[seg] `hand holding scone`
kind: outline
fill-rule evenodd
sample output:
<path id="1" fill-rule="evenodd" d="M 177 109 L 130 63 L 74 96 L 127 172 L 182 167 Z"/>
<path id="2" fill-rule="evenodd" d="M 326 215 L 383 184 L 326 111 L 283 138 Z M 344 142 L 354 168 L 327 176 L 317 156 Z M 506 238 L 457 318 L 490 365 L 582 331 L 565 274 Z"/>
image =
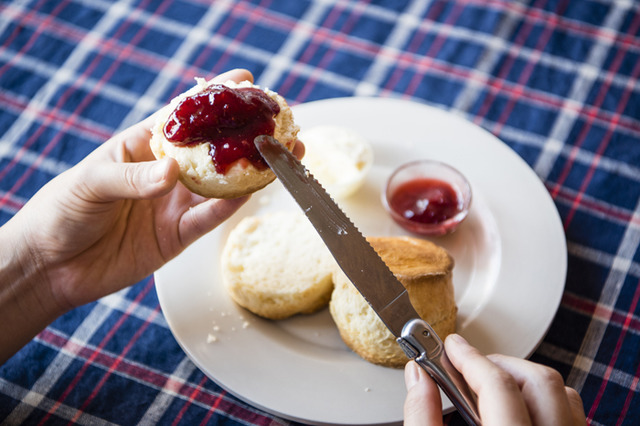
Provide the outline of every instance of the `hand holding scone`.
<path id="1" fill-rule="evenodd" d="M 172 159 L 155 160 L 149 146 L 150 129 L 156 117 L 150 117 L 108 140 L 78 164 L 50 181 L 10 220 L 0 230 L 0 263 L 4 266 L 0 272 L 0 283 L 10 284 L 12 297 L 0 298 L 0 363 L 6 359 L 62 313 L 142 280 L 179 253 L 191 243 L 223 222 L 241 206 L 247 199 L 221 200 L 207 199 L 194 194 L 178 183 L 179 165 Z M 237 70 L 221 76 L 220 80 L 252 80 L 250 72 Z"/>

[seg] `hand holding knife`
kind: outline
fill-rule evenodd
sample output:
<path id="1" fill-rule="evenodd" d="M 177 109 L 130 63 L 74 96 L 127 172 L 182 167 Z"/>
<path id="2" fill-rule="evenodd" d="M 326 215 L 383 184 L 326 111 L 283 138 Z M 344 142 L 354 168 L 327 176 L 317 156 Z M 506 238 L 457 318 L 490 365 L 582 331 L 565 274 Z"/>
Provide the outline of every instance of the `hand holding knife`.
<path id="1" fill-rule="evenodd" d="M 354 225 L 317 181 L 291 153 L 274 138 L 265 135 L 256 137 L 254 143 L 266 162 L 300 206 L 344 272 L 396 338 L 405 353 L 427 371 L 453 403 L 469 425 L 481 425 L 475 398 L 461 375 L 451 364 L 447 358 L 442 340 L 438 337 L 429 324 L 421 319 L 411 304 L 406 290 Z"/>

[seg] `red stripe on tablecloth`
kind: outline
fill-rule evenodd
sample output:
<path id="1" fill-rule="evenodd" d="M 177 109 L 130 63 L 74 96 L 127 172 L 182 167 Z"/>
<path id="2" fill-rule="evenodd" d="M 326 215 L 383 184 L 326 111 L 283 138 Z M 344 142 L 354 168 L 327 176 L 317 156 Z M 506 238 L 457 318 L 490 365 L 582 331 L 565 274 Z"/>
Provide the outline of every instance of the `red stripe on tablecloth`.
<path id="1" fill-rule="evenodd" d="M 253 9 L 248 8 L 243 2 L 234 7 L 234 13 L 241 15 L 246 19 L 258 19 L 262 25 L 270 25 L 288 33 L 292 31 L 296 28 L 304 29 L 309 38 L 313 40 L 319 40 L 319 44 L 329 40 L 336 49 L 351 52 L 355 52 L 362 55 L 373 57 L 378 54 L 380 49 L 378 45 L 368 40 L 350 36 L 342 33 L 336 30 L 332 29 L 333 23 L 329 26 L 312 26 L 307 23 L 292 19 L 288 19 L 284 16 L 275 14 L 271 11 L 266 9 L 262 10 L 260 15 L 252 14 Z M 339 4 L 334 7 L 343 6 L 342 12 L 347 9 L 344 5 Z M 358 7 L 352 6 L 353 10 Z"/>
<path id="2" fill-rule="evenodd" d="M 500 83 L 497 91 L 486 96 L 477 113 L 475 121 L 479 125 L 488 113 L 502 87 Z M 512 44 L 516 48 L 524 46 L 535 26 L 534 24 L 525 21 L 521 29 L 517 32 L 516 37 Z M 501 83 L 506 80 L 516 61 L 516 56 L 507 53 L 505 59 L 497 74 L 497 77 Z M 546 43 L 547 39 L 553 32 L 557 22 L 554 18 L 553 26 L 545 25 L 545 29 L 535 48 L 531 50 L 534 56 Z M 532 70 L 535 64 L 530 56 L 526 62 L 526 67 L 527 73 L 523 73 L 517 81 L 520 86 L 529 79 Z M 510 115 L 504 113 L 510 112 L 514 102 L 512 101 L 505 109 L 500 119 L 506 119 Z M 536 1 L 532 8 L 545 6 L 546 0 Z M 517 98 L 521 97 L 521 91 L 516 91 L 513 97 Z"/>
<path id="3" fill-rule="evenodd" d="M 319 74 L 328 66 L 338 50 L 336 49 L 329 49 L 322 57 L 302 88 L 299 92 L 295 100 L 297 102 L 304 102 L 307 98 L 315 85 L 316 85 L 319 78 Z M 348 34 L 351 30 L 356 22 L 361 17 L 361 13 L 358 13 L 355 8 L 354 8 L 338 32 L 340 34 L 338 38 L 344 38 L 344 34 Z M 370 0 L 360 1 L 359 4 L 368 4 Z M 333 8 L 332 13 L 336 10 Z"/>
<path id="4" fill-rule="evenodd" d="M 638 390 L 638 384 L 640 380 L 640 364 L 634 375 L 634 379 L 629 387 L 627 395 L 624 404 L 617 421 L 615 426 L 620 426 L 624 421 L 632 400 L 636 394 Z"/>
<path id="5" fill-rule="evenodd" d="M 465 69 L 459 69 L 448 64 L 439 64 L 437 60 L 403 52 L 391 54 L 387 51 L 384 55 L 397 62 L 400 66 L 416 68 L 420 74 L 429 70 L 442 72 L 444 75 L 466 81 L 472 78 L 494 92 L 524 93 L 527 99 L 547 104 L 551 107 L 561 107 L 563 102 L 552 94 L 539 93 L 506 81 L 478 79 Z M 598 37 L 609 41 L 613 40 L 628 47 L 636 46 L 640 47 L 640 42 L 625 34 L 619 34 L 617 38 L 610 35 L 614 31 L 591 26 L 585 23 L 579 25 L 568 19 L 551 14 L 545 11 L 531 8 L 525 9 L 521 6 L 509 3 L 491 1 L 490 5 L 495 9 L 519 14 L 524 20 L 542 24 L 551 16 L 556 16 L 563 28 L 573 30 L 574 32 Z M 373 55 L 379 52 L 380 47 L 364 40 L 345 37 L 323 28 L 319 28 L 312 36 L 331 40 L 337 49 L 353 50 Z M 250 9 L 242 3 L 234 6 L 233 15 L 245 15 L 245 19 L 261 21 L 290 31 L 298 22 L 283 16 L 264 9 L 259 14 L 255 14 L 255 9 Z M 166 59 L 138 49 L 128 52 L 130 59 L 144 66 L 149 66 L 156 70 L 161 69 L 166 63 Z M 76 41 L 82 40 L 83 33 L 54 19 L 46 31 L 59 34 L 63 37 L 70 37 Z M 589 116 L 596 115 L 604 124 L 610 120 L 608 113 L 585 105 L 582 109 L 563 106 L 579 114 Z M 630 131 L 640 132 L 640 123 L 632 117 L 622 117 L 618 125 Z M 182 65 L 175 72 L 180 75 L 187 74 L 198 75 L 210 72 L 194 66 Z M 110 51 L 118 57 L 128 45 L 116 40 L 111 42 Z M 47 21 L 33 14 L 28 14 L 25 21 L 38 28 L 43 28 L 42 24 Z M 484 2 L 468 1 L 472 3 L 487 6 Z M 287 91 L 281 89 L 282 94 Z M 104 40 L 101 44 L 109 42 Z M 417 29 L 423 28 L 424 24 Z"/>
<path id="6" fill-rule="evenodd" d="M 167 388 L 191 403 L 195 402 L 205 407 L 222 407 L 226 391 L 219 393 L 210 391 L 203 386 L 207 380 L 206 376 L 197 384 L 188 382 L 186 378 L 179 380 L 173 379 L 170 374 L 152 370 L 144 366 L 122 358 L 118 364 L 118 356 L 104 351 L 99 347 L 84 346 L 71 340 L 66 336 L 59 335 L 54 330 L 46 329 L 37 336 L 40 341 L 55 348 L 62 349 L 72 354 L 76 359 L 85 360 L 93 365 L 104 367 L 111 370 L 140 383 L 152 386 L 160 389 Z M 232 407 L 240 412 L 234 412 L 235 416 L 247 419 L 256 417 L 264 420 L 265 425 L 271 420 L 260 413 L 243 408 L 230 401 L 224 403 L 225 410 Z"/>
<path id="7" fill-rule="evenodd" d="M 589 184 L 608 145 L 616 129 L 617 124 L 622 113 L 634 89 L 633 85 L 630 84 L 624 92 L 618 104 L 614 118 L 609 125 L 607 131 L 595 153 L 594 158 L 579 190 L 578 195 L 575 200 L 570 211 L 567 215 L 565 221 L 565 229 L 573 218 L 578 207 L 581 202 Z M 636 79 L 640 74 L 640 61 L 635 66 L 632 74 Z"/>
<path id="8" fill-rule="evenodd" d="M 604 203 L 597 199 L 585 199 L 584 195 L 580 201 L 580 207 L 583 209 L 596 216 L 601 216 L 608 220 L 623 223 L 626 225 L 630 224 L 640 226 L 640 218 L 630 211 L 619 207 Z M 555 200 L 569 204 L 573 204 L 578 197 L 578 193 L 571 193 L 565 188 L 561 188 L 556 191 L 557 193 Z M 552 190 L 551 185 L 546 185 L 550 192 Z"/>
<path id="9" fill-rule="evenodd" d="M 122 362 L 125 357 L 154 319 L 160 312 L 160 307 L 156 306 L 149 316 L 137 330 L 130 340 L 118 356 L 113 364 L 109 368 L 95 387 L 92 392 L 79 408 L 77 414 L 70 420 L 69 425 L 75 422 L 80 418 L 81 414 L 91 402 L 98 394 L 109 378 Z M 124 321 L 119 321 L 121 326 Z M 108 340 L 104 340 L 105 344 Z"/>
<path id="10" fill-rule="evenodd" d="M 23 21 L 28 25 L 34 28 L 38 28 L 42 31 L 56 36 L 63 40 L 78 43 L 82 42 L 90 33 L 92 37 L 99 37 L 92 33 L 68 24 L 66 21 L 60 21 L 56 19 L 50 20 L 47 14 L 44 18 L 36 14 L 28 14 Z M 135 49 L 129 53 L 129 58 L 138 65 L 158 71 L 167 65 L 167 58 L 141 49 Z M 129 44 L 112 38 L 105 39 L 100 37 L 95 44 L 99 45 L 110 44 L 109 51 L 114 57 L 119 57 Z M 178 75 L 186 73 L 193 73 L 198 74 L 201 70 L 196 70 L 189 66 L 183 64 L 176 72 Z"/>
<path id="11" fill-rule="evenodd" d="M 438 54 L 447 40 L 446 36 L 438 34 L 433 44 L 425 56 L 426 67 L 430 68 L 431 66 L 430 62 L 433 62 L 432 58 L 436 58 Z M 454 3 L 454 8 L 444 22 L 445 25 L 453 26 L 458 20 L 464 8 L 460 3 Z M 421 82 L 424 77 L 425 73 L 416 73 L 412 78 L 405 93 L 413 95 L 420 85 Z"/>
<path id="12" fill-rule="evenodd" d="M 249 15 L 239 32 L 233 39 L 234 43 L 242 43 L 246 38 L 254 27 L 256 22 L 253 18 L 257 20 L 263 15 L 256 12 L 256 11 L 260 6 L 264 11 L 273 2 L 270 0 L 261 0 L 260 3 L 250 10 L 249 11 Z M 218 74 L 225 69 L 225 65 L 233 55 L 233 49 L 226 49 L 213 70 L 213 75 Z M 231 11 L 233 16 L 236 10 L 240 9 L 240 5 L 234 5 Z M 223 33 L 226 34 L 228 30 Z"/>
<path id="13" fill-rule="evenodd" d="M 116 60 L 115 59 L 107 70 L 101 77 L 95 85 L 93 90 L 87 94 L 87 95 L 76 108 L 68 120 L 64 122 L 63 126 L 45 147 L 42 152 L 34 162 L 13 185 L 9 192 L 14 192 L 23 185 L 28 178 L 36 169 L 40 163 L 57 144 L 74 121 L 76 116 L 87 106 L 88 106 L 96 95 L 108 80 L 116 71 L 118 67 L 128 56 L 129 52 L 133 50 L 132 46 L 147 33 L 149 27 L 143 26 L 134 36 L 129 45 Z M 16 155 L 8 165 L 0 172 L 0 181 L 8 171 L 14 167 L 18 160 L 42 133 L 49 123 L 43 123 L 38 129 L 20 149 Z M 113 43 L 109 41 L 101 46 L 95 57 L 79 79 L 86 79 L 104 56 L 103 53 L 107 51 Z M 62 95 L 54 108 L 59 109 L 64 103 L 70 95 L 74 93 L 74 89 L 71 85 Z M 128 28 L 132 21 L 125 20 L 113 37 L 117 38 Z M 150 18 L 152 19 L 168 7 L 166 0 L 157 8 Z M 0 201 L 0 208 L 5 204 L 6 195 Z"/>
<path id="14" fill-rule="evenodd" d="M 218 410 L 220 403 L 223 399 L 222 396 L 227 393 L 224 389 L 223 391 L 221 391 L 220 397 L 216 400 L 215 404 L 211 406 L 210 410 L 207 413 L 199 425 L 203 426 L 207 425 L 209 422 L 214 413 Z"/>
<path id="15" fill-rule="evenodd" d="M 319 27 L 309 31 L 311 40 L 310 46 L 298 61 L 304 63 L 308 62 L 308 57 L 317 50 L 317 45 L 328 41 L 336 50 L 353 51 L 358 54 L 381 55 L 396 63 L 396 68 L 415 68 L 417 74 L 423 75 L 428 72 L 436 72 L 449 78 L 454 78 L 464 82 L 474 81 L 484 86 L 493 95 L 500 93 L 510 96 L 513 94 L 518 97 L 522 96 L 531 101 L 542 103 L 545 107 L 556 108 L 562 108 L 582 116 L 595 116 L 603 123 L 608 123 L 611 118 L 611 113 L 586 105 L 575 106 L 571 103 L 564 106 L 564 100 L 554 94 L 542 92 L 534 89 L 490 76 L 482 78 L 472 73 L 469 69 L 441 62 L 435 58 L 431 58 L 405 51 L 392 52 L 388 51 L 381 51 L 379 46 L 365 40 L 355 39 L 336 32 L 328 28 Z M 259 18 L 266 23 L 281 27 L 285 30 L 292 30 L 295 26 L 296 22 L 279 16 L 275 16 L 267 11 Z M 640 134 L 640 121 L 631 117 L 621 117 L 619 125 L 626 130 Z M 296 78 L 292 73 L 278 88 L 278 92 L 286 96 Z M 540 12 L 535 14 L 541 21 L 536 24 L 544 23 L 547 14 Z M 241 4 L 236 8 L 246 15 L 250 13 L 246 7 Z M 418 27 L 421 33 L 427 32 L 428 28 L 423 24 Z M 501 2 L 493 2 L 494 6 L 506 6 Z M 567 21 L 559 17 L 560 21 L 563 25 Z M 391 92 L 387 87 L 380 92 Z M 599 33 L 594 30 L 587 33 Z M 523 18 L 531 18 L 525 14 Z M 251 19 L 250 15 L 245 19 Z"/>
<path id="16" fill-rule="evenodd" d="M 315 54 L 320 46 L 327 38 L 331 39 L 331 36 L 327 37 L 326 32 L 322 30 L 322 27 L 332 28 L 335 23 L 338 19 L 340 15 L 345 9 L 344 5 L 336 4 L 334 8 L 332 8 L 330 12 L 322 23 L 317 29 L 317 31 L 313 31 L 308 41 L 308 46 L 304 51 L 302 55 L 297 61 L 301 63 L 309 63 L 311 59 Z M 288 75 L 284 82 L 280 85 L 279 90 L 280 93 L 286 95 L 297 78 L 293 73 L 288 73 Z"/>
<path id="17" fill-rule="evenodd" d="M 200 391 L 207 381 L 208 380 L 206 376 L 204 376 L 197 385 L 192 387 L 192 389 L 187 398 L 185 402 L 180 410 L 173 420 L 172 425 L 177 425 L 182 419 L 185 414 L 192 403 L 192 401 L 196 399 L 200 393 Z"/>
<path id="18" fill-rule="evenodd" d="M 234 44 L 242 42 L 249 34 L 254 27 L 254 23 L 257 19 L 252 19 L 256 9 L 266 2 L 262 1 L 258 6 L 248 12 L 249 16 L 238 33 L 233 39 Z M 207 75 L 216 75 L 222 72 L 225 68 L 227 63 L 235 52 L 232 44 L 230 44 L 216 63 L 212 70 L 207 70 Z M 233 25 L 237 19 L 234 15 L 237 15 L 236 11 L 240 8 L 240 5 L 233 5 L 228 19 L 224 21 L 220 28 L 216 31 L 216 35 L 223 36 L 227 34 L 233 27 Z M 212 47 L 206 44 L 204 49 L 200 53 L 193 62 L 193 66 L 200 68 L 202 63 L 207 59 L 212 52 Z M 173 98 L 185 90 L 185 83 L 178 84 L 170 97 Z M 264 7 L 267 8 L 271 1 L 267 1 Z"/>
<path id="19" fill-rule="evenodd" d="M 638 283 L 628 313 L 622 326 L 621 332 L 617 342 L 609 364 L 607 367 L 600 387 L 588 414 L 588 418 L 593 419 L 599 405 L 602 399 L 605 389 L 606 388 L 621 350 L 623 342 L 633 318 L 633 314 L 638 304 L 640 297 L 640 283 Z"/>
<path id="20" fill-rule="evenodd" d="M 148 283 L 136 297 L 133 302 L 119 318 L 112 328 L 108 331 L 94 351 L 87 359 L 74 378 L 60 395 L 58 400 L 41 420 L 39 424 L 41 425 L 45 423 L 52 414 L 54 414 L 68 396 L 89 367 L 100 354 L 102 350 L 114 335 L 129 317 L 137 304 L 145 297 L 154 286 L 154 282 L 151 278 Z"/>
<path id="21" fill-rule="evenodd" d="M 24 206 L 24 202 L 20 201 L 17 201 L 12 198 L 14 194 L 10 194 L 6 201 L 6 202 L 3 207 L 3 210 L 13 210 L 16 212 Z"/>
<path id="22" fill-rule="evenodd" d="M 408 54 L 415 55 L 417 51 L 429 32 L 428 30 L 424 30 L 418 25 L 410 42 L 406 49 L 401 49 L 403 56 Z M 405 71 L 409 67 L 396 67 L 389 78 L 386 85 L 383 90 L 392 91 L 404 75 Z M 446 3 L 442 1 L 438 2 L 434 2 L 430 7 L 423 20 L 426 21 L 436 21 L 445 8 Z M 433 57 L 440 48 L 442 43 L 439 43 L 439 39 L 447 37 L 440 33 L 436 33 L 436 38 L 434 43 L 424 55 L 426 60 L 429 56 Z M 424 75 L 430 69 L 430 64 L 425 64 L 421 69 L 420 76 Z M 438 50 L 434 49 L 434 44 L 439 44 Z M 429 62 L 434 62 L 430 58 Z"/>
<path id="23" fill-rule="evenodd" d="M 580 115 L 595 116 L 603 123 L 610 121 L 609 113 L 587 105 L 578 108 L 563 104 L 563 100 L 552 94 L 540 92 L 505 81 L 497 80 L 490 76 L 486 79 L 478 78 L 466 69 L 443 63 L 439 63 L 437 59 L 406 52 L 380 52 L 379 46 L 365 40 L 351 38 L 324 28 L 318 28 L 316 32 L 311 32 L 315 39 L 329 39 L 337 50 L 351 50 L 369 55 L 382 54 L 402 67 L 414 67 L 421 76 L 428 71 L 441 73 L 449 78 L 456 78 L 462 81 L 473 80 L 485 86 L 493 93 L 515 93 L 533 101 L 542 103 L 552 108 L 564 108 Z M 292 30 L 298 22 L 265 9 L 256 14 L 258 7 L 251 9 L 242 3 L 233 6 L 232 13 L 252 21 L 270 24 L 286 31 Z M 135 48 L 128 52 L 128 58 L 142 66 L 149 67 L 157 71 L 166 66 L 166 59 Z M 46 31 L 65 37 L 77 42 L 81 41 L 86 34 L 62 22 L 53 19 Z M 525 21 L 538 19 L 544 22 L 549 13 L 532 9 L 535 13 L 529 14 L 516 5 L 500 2 L 492 2 L 491 5 L 497 10 L 508 10 L 520 14 Z M 205 70 L 195 65 L 177 64 L 176 75 L 195 75 L 210 74 L 212 70 Z M 621 117 L 619 125 L 629 131 L 640 133 L 640 123 L 632 117 Z M 119 57 L 128 45 L 117 40 L 102 40 L 100 44 L 110 43 L 110 53 Z M 46 20 L 30 13 L 26 22 L 39 29 Z M 571 21 L 557 16 L 564 28 L 572 28 L 577 32 L 586 25 L 571 25 Z M 602 28 L 586 28 L 583 33 L 602 36 Z M 621 34 L 625 39 L 623 43 L 629 46 L 640 45 L 631 37 Z M 278 90 L 282 94 L 286 93 L 288 88 L 283 86 Z M 607 32 L 603 38 L 608 40 L 612 38 Z M 420 33 L 424 34 L 429 29 L 425 28 Z M 417 27 L 419 31 L 425 25 Z"/>
<path id="24" fill-rule="evenodd" d="M 593 301 L 567 291 L 563 295 L 561 302 L 562 306 L 573 311 L 597 320 L 603 323 L 611 324 L 633 330 L 640 331 L 640 319 L 634 316 L 631 308 L 627 311 L 623 312 L 607 306 L 602 305 Z"/>
<path id="25" fill-rule="evenodd" d="M 423 79 L 429 69 L 431 69 L 435 60 L 447 39 L 446 35 L 437 32 L 435 39 L 421 61 L 422 72 L 415 73 L 405 91 L 405 94 L 413 96 L 418 88 L 422 79 Z M 460 16 L 464 8 L 460 3 L 455 3 L 452 10 L 443 23 L 445 25 L 453 26 Z M 417 31 L 412 44 L 415 47 L 409 46 L 409 52 L 415 53 L 423 39 L 426 37 L 427 31 Z M 436 16 L 431 17 L 427 14 L 427 18 L 433 21 L 437 20 Z M 422 35 L 417 41 L 417 35 L 421 33 Z M 443 9 L 447 2 L 443 2 Z M 394 86 L 386 86 L 387 89 Z M 442 9 L 437 12 L 442 12 Z"/>
<path id="26" fill-rule="evenodd" d="M 74 358 L 87 361 L 91 358 L 91 364 L 108 367 L 114 364 L 116 360 L 116 356 L 103 351 L 96 347 L 91 347 L 69 340 L 68 336 L 64 336 L 51 329 L 46 329 L 37 336 L 38 340 L 59 350 L 64 350 L 72 354 Z M 140 382 L 160 388 L 164 387 L 170 379 L 169 375 L 162 374 L 149 369 L 142 365 L 136 364 L 124 359 L 121 363 L 117 365 L 117 371 L 125 376 L 129 376 Z"/>
<path id="27" fill-rule="evenodd" d="M 635 87 L 631 82 L 638 79 L 640 75 L 640 62 L 637 62 L 631 74 L 631 78 L 628 82 L 627 86 L 620 99 L 613 118 L 608 126 L 607 132 L 600 143 L 595 154 L 590 167 L 581 184 L 578 195 L 564 221 L 565 229 L 569 226 L 578 207 L 599 163 L 601 157 L 609 143 L 626 105 Z M 572 149 L 566 164 L 554 188 L 559 188 L 567 179 L 577 156 L 579 148 L 582 146 L 593 124 L 593 119 L 589 118 L 583 127 Z M 604 101 L 612 82 L 612 78 L 605 78 L 597 97 L 594 102 L 595 107 L 599 107 Z M 617 53 L 611 64 L 610 70 L 612 74 L 618 71 L 628 51 L 621 49 Z M 640 27 L 640 13 L 635 15 L 634 19 L 629 28 L 630 33 L 636 33 Z M 557 189 L 553 189 L 552 196 L 555 196 Z"/>
<path id="28" fill-rule="evenodd" d="M 31 36 L 27 41 L 13 57 L 7 61 L 4 65 L 0 67 L 0 77 L 9 69 L 12 67 L 14 60 L 22 56 L 30 49 L 46 27 L 49 22 L 53 21 L 55 17 L 69 2 L 68 0 L 62 1 L 49 13 L 42 26 L 36 28 Z M 22 29 L 22 22 L 19 22 L 14 31 L 1 47 L 6 48 L 13 40 Z M 23 15 L 23 21 L 30 15 L 37 13 L 37 9 L 42 6 L 41 3 L 46 3 L 43 1 L 32 7 L 26 15 Z"/>
<path id="29" fill-rule="evenodd" d="M 11 110 L 17 113 L 25 112 L 29 107 L 29 111 L 39 117 L 44 121 L 54 122 L 63 122 L 69 120 L 70 114 L 60 109 L 54 109 L 50 110 L 46 109 L 32 107 L 21 98 L 7 92 L 0 92 L 0 102 L 5 110 Z M 72 123 L 74 131 L 89 139 L 96 139 L 101 142 L 111 137 L 113 133 L 101 124 L 91 121 L 86 124 L 80 121 Z"/>
<path id="30" fill-rule="evenodd" d="M 545 22 L 543 33 L 540 36 L 536 45 L 527 61 L 525 66 L 517 81 L 518 84 L 524 87 L 529 80 L 540 58 L 545 47 L 558 26 L 559 21 L 558 16 L 562 16 L 568 4 L 568 0 L 563 3 L 559 4 L 555 14 L 550 16 L 549 22 Z M 517 102 L 523 95 L 523 91 L 521 90 L 510 96 L 508 102 L 497 121 L 494 125 L 492 131 L 495 134 L 499 134 L 512 112 Z M 510 65 L 509 72 L 515 62 L 515 57 L 509 56 Z M 530 28 L 525 38 L 522 42 L 522 46 L 534 26 L 530 25 Z"/>
<path id="31" fill-rule="evenodd" d="M 527 21 L 531 20 L 541 22 L 545 22 L 550 19 L 558 19 L 559 24 L 558 27 L 563 29 L 563 31 L 572 32 L 579 36 L 595 37 L 608 42 L 612 42 L 616 45 L 624 45 L 628 48 L 635 46 L 635 48 L 640 48 L 640 40 L 626 33 L 620 33 L 612 29 L 601 27 L 587 22 L 581 21 L 577 22 L 573 19 L 558 15 L 554 13 L 513 2 L 496 0 L 470 0 L 470 2 L 478 5 L 483 8 L 489 5 L 497 9 L 504 10 L 517 13 L 522 19 Z"/>

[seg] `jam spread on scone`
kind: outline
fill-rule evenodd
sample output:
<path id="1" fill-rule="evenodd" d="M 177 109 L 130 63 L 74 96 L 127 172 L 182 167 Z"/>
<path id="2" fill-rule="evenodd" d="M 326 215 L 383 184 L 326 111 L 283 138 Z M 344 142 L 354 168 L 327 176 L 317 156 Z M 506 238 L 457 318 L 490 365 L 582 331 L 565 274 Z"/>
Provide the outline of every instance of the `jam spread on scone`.
<path id="1" fill-rule="evenodd" d="M 214 84 L 201 93 L 183 99 L 169 117 L 164 127 L 164 134 L 167 140 L 179 146 L 188 146 L 203 143 L 210 143 L 210 154 L 217 172 L 223 174 L 238 160 L 245 159 L 260 171 L 268 167 L 255 147 L 253 141 L 259 135 L 274 135 L 275 124 L 274 117 L 281 111 L 278 103 L 261 90 L 254 88 L 230 88 L 220 84 Z"/>

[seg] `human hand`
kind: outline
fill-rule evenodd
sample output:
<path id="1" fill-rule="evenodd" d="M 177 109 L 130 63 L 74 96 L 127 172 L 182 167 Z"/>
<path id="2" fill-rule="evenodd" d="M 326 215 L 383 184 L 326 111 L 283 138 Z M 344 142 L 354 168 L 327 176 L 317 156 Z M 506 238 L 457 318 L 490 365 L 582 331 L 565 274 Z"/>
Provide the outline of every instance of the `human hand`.
<path id="1" fill-rule="evenodd" d="M 220 224 L 238 209 L 249 197 L 230 200 L 206 199 L 189 191 L 178 183 L 179 168 L 176 161 L 168 158 L 157 161 L 149 148 L 150 130 L 154 121 L 153 116 L 115 136 L 94 151 L 76 166 L 57 177 L 39 191 L 10 222 L 8 228 L 18 232 L 8 233 L 4 230 L 4 245 L 12 235 L 16 245 L 27 249 L 41 278 L 50 288 L 45 291 L 58 305 L 58 311 L 64 311 L 91 301 L 132 284 L 150 274 L 198 238 Z M 251 73 L 245 70 L 235 70 L 216 77 L 218 81 L 254 81 Z M 293 152 L 301 158 L 304 148 L 299 142 Z"/>
<path id="2" fill-rule="evenodd" d="M 248 200 L 248 196 L 230 200 L 207 199 L 191 192 L 178 182 L 179 166 L 171 157 L 157 161 L 148 146 L 155 117 L 151 116 L 110 139 L 80 162 L 48 183 L 8 222 L 0 230 L 0 364 L 58 316 L 71 309 L 121 289 L 144 278 L 181 252 L 191 243 L 223 222 Z M 245 70 L 234 70 L 216 77 L 217 81 L 254 81 L 251 73 Z M 304 146 L 298 141 L 293 151 L 300 159 L 304 153 Z"/>
<path id="3" fill-rule="evenodd" d="M 459 335 L 450 335 L 445 340 L 445 349 L 452 364 L 463 376 L 478 398 L 478 407 L 483 426 L 504 425 L 569 425 L 574 426 L 587 424 L 580 395 L 573 389 L 565 386 L 561 375 L 551 368 L 525 360 L 501 355 L 484 356 Z M 408 392 L 404 408 L 404 426 L 433 425 L 443 425 L 441 398 L 437 385 L 421 367 L 411 360 L 405 368 L 405 380 Z"/>

